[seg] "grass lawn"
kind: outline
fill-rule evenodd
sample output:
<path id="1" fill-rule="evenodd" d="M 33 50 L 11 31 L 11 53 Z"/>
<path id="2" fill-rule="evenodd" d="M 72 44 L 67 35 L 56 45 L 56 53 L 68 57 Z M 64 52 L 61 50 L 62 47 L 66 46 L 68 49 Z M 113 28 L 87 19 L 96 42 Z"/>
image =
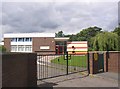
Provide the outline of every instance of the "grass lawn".
<path id="1" fill-rule="evenodd" d="M 87 56 L 71 56 L 71 59 L 68 59 L 68 65 L 71 66 L 85 67 L 87 67 Z M 58 57 L 50 61 L 53 63 L 66 65 L 67 64 L 67 60 L 64 60 L 64 56 L 59 56 L 61 57 Z"/>

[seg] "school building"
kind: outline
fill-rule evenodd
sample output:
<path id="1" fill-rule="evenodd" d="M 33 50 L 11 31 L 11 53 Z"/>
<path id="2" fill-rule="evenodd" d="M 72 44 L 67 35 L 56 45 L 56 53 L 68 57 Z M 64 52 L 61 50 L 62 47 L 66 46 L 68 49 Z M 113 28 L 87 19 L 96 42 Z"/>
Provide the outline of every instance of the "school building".
<path id="1" fill-rule="evenodd" d="M 56 54 L 62 54 L 67 51 L 69 51 L 69 53 L 74 53 L 76 52 L 78 53 L 81 52 L 85 53 L 88 49 L 87 42 L 88 41 L 75 41 L 71 42 L 67 40 L 69 40 L 69 37 L 55 37 L 55 33 L 6 33 L 8 34 L 4 34 L 4 45 L 8 52 L 44 52 Z M 80 52 L 78 52 L 76 51 L 78 51 Z"/>

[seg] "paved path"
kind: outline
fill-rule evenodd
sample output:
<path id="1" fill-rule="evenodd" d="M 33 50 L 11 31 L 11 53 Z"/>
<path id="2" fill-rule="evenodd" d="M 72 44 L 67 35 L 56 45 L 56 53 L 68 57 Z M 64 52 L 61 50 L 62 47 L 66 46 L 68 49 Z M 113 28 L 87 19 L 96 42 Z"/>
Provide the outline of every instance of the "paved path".
<path id="1" fill-rule="evenodd" d="M 45 79 L 41 81 L 38 81 L 38 86 L 41 87 L 118 87 L 118 80 L 117 82 L 118 77 L 117 74 L 113 73 L 102 73 L 98 74 L 95 76 L 88 76 L 84 75 L 81 73 L 75 73 L 77 74 L 72 74 L 65 76 L 61 76 L 53 78 Z M 54 58 L 52 57 L 48 57 L 49 61 L 47 60 L 43 60 L 47 58 L 41 58 L 40 62 L 42 63 L 40 65 L 38 62 L 38 74 L 39 79 L 49 77 L 56 76 L 54 75 L 66 74 L 66 67 L 67 66 L 58 64 L 50 63 L 50 59 L 51 60 Z M 71 68 L 73 68 L 72 66 Z"/>
<path id="2" fill-rule="evenodd" d="M 118 81 L 118 73 L 108 72 L 103 72 L 105 73 L 100 73 L 96 74 L 96 76 L 104 78 L 110 79 Z"/>
<path id="3" fill-rule="evenodd" d="M 38 86 L 41 87 L 118 87 L 118 82 L 114 80 L 105 79 L 98 77 L 90 76 L 86 76 L 88 77 L 81 75 L 83 74 L 76 73 L 78 74 L 70 74 L 72 75 L 58 77 L 44 80 L 42 81 L 38 81 Z"/>

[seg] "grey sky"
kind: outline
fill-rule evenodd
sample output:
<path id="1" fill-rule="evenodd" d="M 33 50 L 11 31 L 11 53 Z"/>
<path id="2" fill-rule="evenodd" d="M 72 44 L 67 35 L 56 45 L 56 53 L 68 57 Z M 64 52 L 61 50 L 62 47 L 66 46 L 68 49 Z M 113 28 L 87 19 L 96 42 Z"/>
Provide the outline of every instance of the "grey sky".
<path id="1" fill-rule="evenodd" d="M 114 29 L 118 24 L 118 3 L 116 2 L 88 2 L 90 3 L 84 2 L 43 2 L 3 2 L 2 5 L 2 16 L 0 14 L 0 16 L 2 19 L 2 23 L 0 23 L 0 27 L 2 27 L 2 33 L 21 32 L 56 32 L 61 30 L 66 34 L 73 34 L 79 32 L 81 29 L 86 28 L 92 26 L 97 26 L 103 28 L 103 30 L 107 30 L 110 31 Z"/>

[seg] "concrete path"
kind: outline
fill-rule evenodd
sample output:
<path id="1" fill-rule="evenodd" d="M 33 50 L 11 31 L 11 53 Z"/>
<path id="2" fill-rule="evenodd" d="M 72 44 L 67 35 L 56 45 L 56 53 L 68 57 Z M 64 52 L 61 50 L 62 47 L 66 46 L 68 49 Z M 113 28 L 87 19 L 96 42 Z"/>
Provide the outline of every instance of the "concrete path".
<path id="1" fill-rule="evenodd" d="M 108 78 L 105 79 L 101 77 L 89 76 L 83 76 L 82 74 L 78 73 L 74 74 L 71 74 L 67 76 L 62 76 L 54 78 L 48 79 L 42 81 L 38 81 L 38 86 L 41 87 L 118 87 L 118 81 L 107 79 Z"/>
<path id="2" fill-rule="evenodd" d="M 118 81 L 118 73 L 109 72 L 105 72 L 103 73 L 99 73 L 94 76 L 96 76 L 108 79 L 110 79 Z"/>

